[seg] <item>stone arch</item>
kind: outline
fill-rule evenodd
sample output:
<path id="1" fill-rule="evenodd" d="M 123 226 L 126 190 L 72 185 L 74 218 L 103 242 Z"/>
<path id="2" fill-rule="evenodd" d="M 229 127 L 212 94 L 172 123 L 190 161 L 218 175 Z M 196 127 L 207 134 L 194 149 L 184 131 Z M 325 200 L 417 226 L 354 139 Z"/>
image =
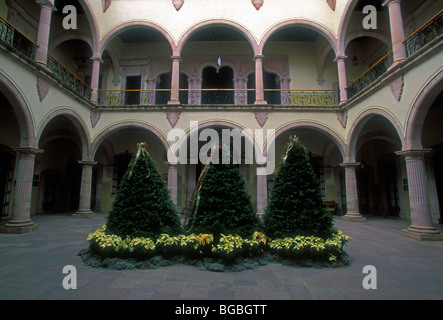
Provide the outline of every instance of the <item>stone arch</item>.
<path id="1" fill-rule="evenodd" d="M 359 114 L 353 123 L 348 137 L 348 142 L 346 150 L 346 162 L 355 162 L 358 148 L 358 141 L 361 135 L 361 132 L 365 124 L 373 117 L 378 115 L 383 117 L 391 123 L 397 134 L 400 142 L 403 147 L 404 143 L 404 135 L 403 130 L 397 119 L 390 113 L 383 109 L 379 107 L 373 107 L 366 110 Z"/>
<path id="2" fill-rule="evenodd" d="M 51 52 L 60 45 L 65 42 L 71 40 L 80 40 L 88 44 L 88 45 L 93 53 L 94 51 L 94 46 L 93 39 L 87 34 L 83 32 L 76 30 L 71 30 L 56 35 L 56 36 L 52 38 L 50 43 L 49 46 L 49 52 Z"/>
<path id="3" fill-rule="evenodd" d="M 98 54 L 100 50 L 100 46 L 99 27 L 93 10 L 90 5 L 88 1 L 84 0 L 78 0 L 84 11 L 88 21 L 91 32 L 92 40 L 92 48 L 93 56 L 99 55 Z"/>
<path id="4" fill-rule="evenodd" d="M 443 91 L 443 70 L 440 70 L 425 84 L 411 105 L 406 124 L 406 135 L 404 149 L 422 149 L 422 133 L 424 122 L 428 113 L 428 112 L 437 96 Z"/>
<path id="5" fill-rule="evenodd" d="M 249 130 L 241 125 L 235 122 L 227 120 L 221 120 L 218 119 L 214 120 L 209 120 L 201 122 L 198 122 L 198 127 L 189 127 L 184 130 L 184 134 L 178 138 L 173 147 L 172 151 L 177 155 L 179 151 L 187 142 L 190 137 L 195 131 L 201 130 L 206 128 L 221 127 L 226 127 L 232 129 L 236 129 L 243 133 L 245 138 L 252 146 L 256 150 L 263 150 L 263 147 L 259 143 L 255 137 L 253 132 Z"/>
<path id="6" fill-rule="evenodd" d="M 369 37 L 374 38 L 380 41 L 384 44 L 389 48 L 392 46 L 391 38 L 389 33 L 381 30 L 367 30 L 362 29 L 358 30 L 355 30 L 348 34 L 346 36 L 344 43 L 343 42 L 343 47 L 340 47 L 341 52 L 345 52 L 348 45 L 351 41 L 360 37 L 366 36 Z"/>
<path id="7" fill-rule="evenodd" d="M 340 135 L 330 128 L 323 124 L 309 121 L 294 121 L 284 125 L 277 129 L 274 138 L 267 142 L 267 144 L 271 144 L 271 143 L 275 144 L 277 138 L 289 130 L 301 128 L 306 128 L 311 129 L 324 134 L 332 140 L 337 147 L 344 161 L 345 158 L 346 146 L 344 141 Z"/>
<path id="8" fill-rule="evenodd" d="M 350 0 L 346 5 L 343 16 L 342 17 L 339 28 L 337 44 L 337 51 L 335 51 L 341 55 L 344 55 L 345 49 L 346 47 L 347 31 L 351 17 L 357 4 L 359 0 Z"/>
<path id="9" fill-rule="evenodd" d="M 26 100 L 21 92 L 7 76 L 1 73 L 0 74 L 0 91 L 6 96 L 13 109 L 18 121 L 20 133 L 20 147 L 36 147 L 37 143 L 35 137 L 35 130 L 34 119 L 30 108 Z"/>
<path id="10" fill-rule="evenodd" d="M 207 20 L 196 24 L 191 27 L 185 32 L 181 36 L 176 48 L 174 55 L 180 56 L 183 48 L 186 44 L 189 39 L 197 32 L 209 27 L 222 26 L 230 28 L 238 32 L 244 36 L 250 44 L 255 55 L 258 51 L 258 45 L 256 39 L 250 30 L 238 23 L 233 21 L 222 19 L 213 19 L 211 20 Z"/>
<path id="11" fill-rule="evenodd" d="M 94 159 L 97 151 L 100 145 L 104 142 L 106 138 L 112 134 L 124 129 L 133 128 L 140 128 L 145 129 L 153 134 L 158 137 L 165 149 L 166 152 L 169 148 L 169 144 L 164 134 L 157 128 L 151 124 L 143 122 L 137 121 L 125 121 L 123 122 L 117 123 L 106 128 L 96 135 L 93 139 L 91 146 L 91 158 Z"/>
<path id="12" fill-rule="evenodd" d="M 307 20 L 301 19 L 293 19 L 284 21 L 277 24 L 272 27 L 265 33 L 260 41 L 260 44 L 258 48 L 258 53 L 262 54 L 265 46 L 272 35 L 278 31 L 288 27 L 296 27 L 298 26 L 307 28 L 313 30 L 317 32 L 325 38 L 331 46 L 335 53 L 337 53 L 338 46 L 337 45 L 337 39 L 335 35 L 331 31 L 325 27 L 315 22 Z"/>
<path id="13" fill-rule="evenodd" d="M 87 126 L 81 116 L 71 109 L 63 107 L 53 111 L 46 116 L 41 123 L 38 130 L 37 135 L 37 140 L 39 144 L 44 140 L 40 141 L 43 133 L 48 124 L 55 118 L 58 116 L 64 116 L 69 119 L 77 130 L 80 140 L 81 145 L 79 147 L 82 153 L 83 160 L 90 160 L 90 140 L 88 131 Z"/>
<path id="14" fill-rule="evenodd" d="M 147 21 L 130 21 L 132 22 L 127 22 L 120 25 L 116 27 L 111 30 L 104 36 L 100 42 L 100 48 L 98 56 L 101 56 L 108 45 L 112 39 L 113 39 L 118 35 L 123 32 L 135 28 L 142 28 L 151 29 L 157 31 L 165 37 L 171 48 L 172 53 L 176 48 L 174 40 L 170 34 L 163 28 L 157 24 Z"/>

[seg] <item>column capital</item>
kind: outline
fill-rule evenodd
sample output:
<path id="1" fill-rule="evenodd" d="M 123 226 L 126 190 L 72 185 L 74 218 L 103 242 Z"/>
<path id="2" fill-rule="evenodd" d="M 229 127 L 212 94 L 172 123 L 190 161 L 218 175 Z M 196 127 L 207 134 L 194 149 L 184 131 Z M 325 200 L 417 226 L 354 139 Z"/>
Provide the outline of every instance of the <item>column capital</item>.
<path id="1" fill-rule="evenodd" d="M 171 58 L 173 60 L 179 60 L 180 61 L 181 60 L 181 56 L 177 55 L 172 55 Z"/>
<path id="2" fill-rule="evenodd" d="M 77 162 L 79 163 L 79 164 L 83 166 L 94 166 L 98 163 L 92 160 L 81 160 Z"/>
<path id="3" fill-rule="evenodd" d="M 386 0 L 384 1 L 383 1 L 382 5 L 384 6 L 388 6 L 392 3 L 399 3 L 402 1 L 400 0 Z"/>
<path id="4" fill-rule="evenodd" d="M 432 151 L 432 149 L 424 148 L 420 149 L 411 149 L 395 152 L 395 154 L 399 156 L 412 157 L 416 157 L 423 156 L 423 155 Z"/>
<path id="5" fill-rule="evenodd" d="M 39 6 L 43 7 L 44 6 L 48 7 L 53 11 L 57 11 L 57 10 L 54 4 L 54 0 L 36 0 L 36 2 Z"/>
<path id="6" fill-rule="evenodd" d="M 345 60 L 349 57 L 343 54 L 338 54 L 334 60 L 334 62 L 336 62 L 340 60 Z"/>
<path id="7" fill-rule="evenodd" d="M 18 154 L 23 155 L 33 155 L 40 154 L 44 152 L 44 150 L 33 147 L 13 147 L 12 149 L 18 153 Z"/>
<path id="8" fill-rule="evenodd" d="M 262 55 L 256 54 L 258 55 L 254 55 L 254 60 L 260 59 L 261 61 L 264 57 L 264 55 Z"/>
<path id="9" fill-rule="evenodd" d="M 345 163 L 339 163 L 340 167 L 349 168 L 356 168 L 361 166 L 361 162 L 347 162 Z"/>
<path id="10" fill-rule="evenodd" d="M 101 57 L 97 56 L 94 56 L 89 59 L 93 61 L 98 61 L 99 63 L 103 63 L 103 61 Z"/>

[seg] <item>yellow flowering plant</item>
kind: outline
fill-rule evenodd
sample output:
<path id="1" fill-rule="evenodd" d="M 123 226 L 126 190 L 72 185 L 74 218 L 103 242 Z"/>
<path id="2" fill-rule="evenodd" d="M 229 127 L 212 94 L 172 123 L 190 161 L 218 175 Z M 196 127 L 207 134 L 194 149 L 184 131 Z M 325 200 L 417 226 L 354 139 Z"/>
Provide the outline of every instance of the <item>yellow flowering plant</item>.
<path id="1" fill-rule="evenodd" d="M 343 246 L 352 239 L 339 230 L 335 230 L 328 239 L 312 236 L 301 236 L 271 239 L 257 230 L 250 238 L 243 238 L 238 235 L 222 234 L 217 242 L 212 234 L 182 234 L 175 236 L 167 234 L 162 234 L 156 239 L 141 237 L 129 237 L 124 238 L 108 232 L 105 225 L 87 236 L 91 250 L 103 257 L 132 257 L 138 259 L 145 259 L 157 255 L 163 256 L 182 255 L 193 258 L 200 257 L 213 257 L 220 258 L 227 262 L 232 262 L 238 257 L 246 257 L 257 256 L 269 252 L 291 259 L 299 259 L 308 258 L 314 260 L 336 261 L 343 253 Z"/>

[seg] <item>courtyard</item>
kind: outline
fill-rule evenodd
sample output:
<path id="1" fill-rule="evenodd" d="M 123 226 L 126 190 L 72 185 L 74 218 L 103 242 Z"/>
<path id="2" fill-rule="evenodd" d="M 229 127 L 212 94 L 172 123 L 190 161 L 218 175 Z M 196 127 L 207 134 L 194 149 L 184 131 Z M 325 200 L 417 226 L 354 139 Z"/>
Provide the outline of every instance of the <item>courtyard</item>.
<path id="1" fill-rule="evenodd" d="M 353 239 L 344 247 L 352 261 L 350 266 L 339 268 L 318 268 L 296 267 L 275 263 L 240 272 L 222 273 L 203 271 L 188 265 L 176 265 L 150 270 L 114 270 L 85 266 L 77 253 L 88 246 L 86 239 L 87 235 L 105 224 L 105 213 L 98 213 L 91 219 L 75 219 L 69 214 L 51 214 L 32 216 L 33 221 L 40 226 L 38 231 L 22 234 L 0 234 L 0 300 L 162 300 L 177 301 L 177 307 L 182 307 L 183 302 L 177 300 L 217 300 L 221 302 L 229 300 L 248 301 L 261 300 L 260 305 L 273 300 L 443 300 L 443 278 L 441 274 L 443 263 L 443 242 L 421 242 L 401 236 L 400 231 L 410 225 L 406 220 L 368 216 L 365 223 L 347 222 L 336 216 L 335 226 Z M 73 266 L 76 271 L 76 289 L 65 289 L 63 285 L 64 278 L 71 275 L 63 272 L 64 266 Z M 364 289 L 363 282 L 366 276 L 376 277 L 376 289 Z M 369 265 L 375 267 L 376 274 L 363 273 L 364 267 Z"/>

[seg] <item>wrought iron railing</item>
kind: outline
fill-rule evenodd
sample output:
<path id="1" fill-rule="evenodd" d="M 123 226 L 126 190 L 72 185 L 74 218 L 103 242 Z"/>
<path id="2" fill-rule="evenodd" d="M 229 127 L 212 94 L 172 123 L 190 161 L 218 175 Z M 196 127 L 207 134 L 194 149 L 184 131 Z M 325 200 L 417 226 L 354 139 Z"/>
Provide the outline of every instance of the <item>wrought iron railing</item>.
<path id="1" fill-rule="evenodd" d="M 255 103 L 255 89 L 179 89 L 179 98 L 180 104 L 187 105 L 247 105 Z M 263 93 L 268 104 L 279 105 L 306 106 L 331 106 L 338 105 L 340 101 L 339 90 L 287 90 L 265 89 Z M 168 104 L 171 96 L 170 89 L 144 89 L 140 90 L 98 90 L 98 101 L 100 106 L 151 106 Z"/>
<path id="2" fill-rule="evenodd" d="M 13 48 L 15 52 L 17 52 L 26 57 L 33 60 L 38 46 L 31 40 L 22 33 L 10 23 L 4 19 L 5 18 L 0 17 L 0 39 L 1 43 L 6 44 L 9 48 Z"/>
<path id="3" fill-rule="evenodd" d="M 168 103 L 170 99 L 171 93 L 171 89 L 149 89 L 139 90 L 136 89 L 132 90 L 98 90 L 98 102 L 100 106 L 118 106 L 135 105 L 142 106 L 163 105 Z"/>
<path id="4" fill-rule="evenodd" d="M 394 60 L 393 59 L 393 52 L 391 51 L 374 65 L 353 82 L 347 87 L 347 91 L 348 99 L 352 97 L 363 90 L 385 73 L 386 73 L 393 64 Z"/>
<path id="5" fill-rule="evenodd" d="M 80 79 L 55 59 L 52 56 L 48 55 L 47 63 L 47 67 L 56 78 L 64 85 L 75 92 L 77 94 L 89 100 L 90 100 L 91 96 L 92 88 Z"/>
<path id="6" fill-rule="evenodd" d="M 265 99 L 268 104 L 282 105 L 303 106 L 331 106 L 338 105 L 340 101 L 340 97 L 339 90 L 296 90 L 264 89 Z"/>
<path id="7" fill-rule="evenodd" d="M 407 51 L 408 57 L 412 55 L 421 49 L 429 43 L 435 39 L 443 34 L 443 9 L 441 11 L 420 28 L 408 37 L 404 42 Z"/>

